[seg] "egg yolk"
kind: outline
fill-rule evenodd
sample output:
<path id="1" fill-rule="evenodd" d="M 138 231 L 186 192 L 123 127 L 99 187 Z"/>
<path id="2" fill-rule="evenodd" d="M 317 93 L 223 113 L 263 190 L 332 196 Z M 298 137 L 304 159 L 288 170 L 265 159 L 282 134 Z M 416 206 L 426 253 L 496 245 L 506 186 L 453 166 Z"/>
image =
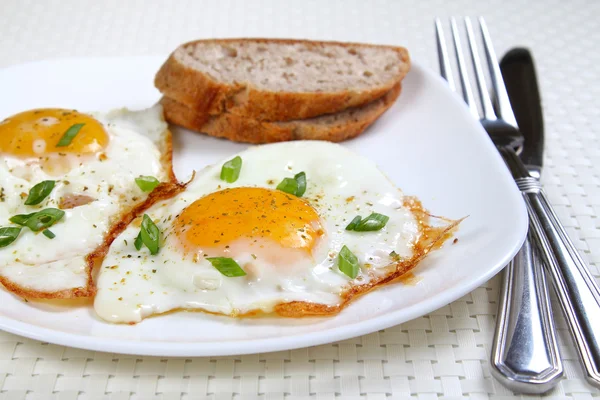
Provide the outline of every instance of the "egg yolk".
<path id="1" fill-rule="evenodd" d="M 304 200 L 281 191 L 262 188 L 239 187 L 215 192 L 197 200 L 185 209 L 176 219 L 174 224 L 176 234 L 186 251 L 210 248 L 220 248 L 244 238 L 253 241 L 269 241 L 283 248 L 301 250 L 310 253 L 318 240 L 324 233 L 317 212 Z"/>
<path id="2" fill-rule="evenodd" d="M 92 117 L 73 110 L 59 109 L 38 109 L 19 113 L 0 122 L 0 152 L 25 157 L 57 153 L 70 153 L 85 154 L 98 152 L 107 146 L 109 139 L 108 135 L 101 124 Z M 59 147 L 59 142 L 65 133 L 75 124 L 84 124 L 68 145 Z"/>

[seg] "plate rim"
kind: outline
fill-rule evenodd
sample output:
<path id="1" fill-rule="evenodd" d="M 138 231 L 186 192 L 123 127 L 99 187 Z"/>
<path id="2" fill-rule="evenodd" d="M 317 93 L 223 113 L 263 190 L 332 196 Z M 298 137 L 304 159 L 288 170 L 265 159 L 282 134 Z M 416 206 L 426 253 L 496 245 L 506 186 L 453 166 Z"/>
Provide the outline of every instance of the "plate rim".
<path id="1" fill-rule="evenodd" d="M 428 301 L 401 308 L 368 320 L 333 328 L 283 337 L 276 340 L 269 338 L 234 340 L 219 342 L 219 346 L 215 347 L 214 342 L 180 341 L 175 343 L 167 341 L 149 341 L 88 335 L 66 332 L 36 325 L 0 315 L 0 329 L 10 333 L 49 343 L 88 350 L 133 355 L 175 357 L 216 356 L 238 355 L 288 350 L 340 341 L 378 331 L 413 319 L 438 309 L 465 295 L 493 277 L 506 266 L 518 251 L 525 239 L 528 228 L 528 218 L 525 204 L 521 196 L 518 213 L 520 226 L 514 228 L 521 238 L 512 244 L 511 251 L 507 253 L 483 274 L 463 285 L 446 290 Z M 137 55 L 139 56 L 75 57 L 62 57 L 10 65 L 0 69 L 0 74 L 13 69 L 48 63 L 88 62 L 96 60 L 120 62 L 125 60 L 130 61 L 152 60 L 157 61 L 158 57 L 165 59 L 163 55 Z M 417 69 L 431 79 L 442 81 L 441 77 L 419 62 L 411 59 L 411 71 Z M 457 101 L 463 103 L 456 93 L 451 92 L 444 84 L 442 89 L 452 94 Z M 467 107 L 464 103 L 464 111 L 468 113 Z M 519 192 L 515 184 L 515 193 Z M 502 158 L 498 155 L 496 162 Z"/>

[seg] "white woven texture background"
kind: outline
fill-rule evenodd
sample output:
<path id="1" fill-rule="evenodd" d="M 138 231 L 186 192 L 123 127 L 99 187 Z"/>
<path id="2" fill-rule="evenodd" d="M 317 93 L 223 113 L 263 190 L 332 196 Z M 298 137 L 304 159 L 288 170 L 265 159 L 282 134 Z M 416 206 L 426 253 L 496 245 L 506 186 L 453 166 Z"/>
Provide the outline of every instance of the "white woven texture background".
<path id="1" fill-rule="evenodd" d="M 541 86 L 547 137 L 546 166 L 543 179 L 548 195 L 577 246 L 598 279 L 600 260 L 600 167 L 600 103 L 600 52 L 600 1 L 468 1 L 326 1 L 306 0 L 290 2 L 272 0 L 203 2 L 191 0 L 171 1 L 0 0 L 0 67 L 36 60 L 62 57 L 166 54 L 180 43 L 197 38 L 245 36 L 286 37 L 344 40 L 406 45 L 414 57 L 438 71 L 432 22 L 434 16 L 486 16 L 499 55 L 515 45 L 527 46 L 534 51 Z M 0 332 L 0 399 L 9 399 L 335 399 L 489 399 L 507 399 L 515 396 L 490 376 L 489 357 L 496 312 L 499 282 L 496 278 L 466 296 L 433 313 L 389 329 L 347 341 L 293 351 L 233 357 L 174 359 L 127 356 L 79 350 L 43 343 Z M 555 303 L 566 377 L 547 397 L 554 399 L 600 399 L 600 393 L 585 382 L 564 322 Z"/>

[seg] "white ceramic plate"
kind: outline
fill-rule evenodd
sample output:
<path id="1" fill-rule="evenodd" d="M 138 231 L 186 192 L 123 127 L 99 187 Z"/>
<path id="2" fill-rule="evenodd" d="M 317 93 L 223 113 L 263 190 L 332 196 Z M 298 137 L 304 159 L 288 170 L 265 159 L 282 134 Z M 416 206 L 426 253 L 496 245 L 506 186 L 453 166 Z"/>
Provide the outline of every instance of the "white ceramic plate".
<path id="1" fill-rule="evenodd" d="M 434 214 L 457 218 L 468 215 L 456 236 L 460 240 L 455 244 L 448 243 L 425 260 L 414 272 L 421 280 L 414 286 L 397 284 L 386 287 L 361 298 L 333 318 L 282 319 L 274 318 L 239 320 L 196 313 L 180 312 L 146 320 L 135 326 L 107 324 L 96 317 L 91 306 L 69 307 L 42 302 L 27 302 L 0 289 L 0 328 L 13 333 L 48 342 L 100 351 L 161 356 L 212 356 L 275 351 L 326 343 L 365 334 L 401 323 L 439 308 L 467 293 L 493 276 L 514 256 L 523 241 L 527 227 L 527 216 L 522 199 L 496 150 L 479 124 L 473 119 L 460 99 L 450 92 L 440 78 L 416 63 L 403 83 L 403 92 L 396 104 L 362 136 L 344 145 L 370 158 L 407 194 L 418 196 Z M 153 76 L 165 57 L 134 57 L 55 60 L 16 66 L 0 71 L 0 120 L 23 110 L 41 107 L 75 108 L 82 111 L 104 111 L 117 107 L 143 108 L 151 106 L 160 96 L 153 86 Z M 182 180 L 193 170 L 222 159 L 248 146 L 175 129 L 174 145 L 176 174 Z"/>

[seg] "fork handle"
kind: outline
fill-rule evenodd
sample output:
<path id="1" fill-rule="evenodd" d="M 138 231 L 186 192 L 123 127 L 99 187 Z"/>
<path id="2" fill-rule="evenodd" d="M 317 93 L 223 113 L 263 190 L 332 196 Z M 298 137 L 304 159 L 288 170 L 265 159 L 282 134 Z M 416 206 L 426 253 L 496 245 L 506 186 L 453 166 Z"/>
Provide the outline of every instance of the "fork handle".
<path id="1" fill-rule="evenodd" d="M 537 394 L 546 392 L 554 387 L 563 376 L 563 366 L 559 353 L 547 284 L 541 260 L 537 251 L 533 245 L 533 239 L 531 231 L 519 252 L 504 270 L 496 329 L 492 350 L 492 373 L 500 381 L 515 392 Z"/>
<path id="2" fill-rule="evenodd" d="M 529 176 L 523 164 L 512 149 L 500 149 L 507 164 L 513 173 L 516 182 L 524 197 L 530 216 L 530 223 L 547 266 L 553 278 L 555 288 L 584 367 L 588 383 L 600 388 L 600 290 L 589 270 L 573 244 L 548 201 L 539 181 Z"/>

